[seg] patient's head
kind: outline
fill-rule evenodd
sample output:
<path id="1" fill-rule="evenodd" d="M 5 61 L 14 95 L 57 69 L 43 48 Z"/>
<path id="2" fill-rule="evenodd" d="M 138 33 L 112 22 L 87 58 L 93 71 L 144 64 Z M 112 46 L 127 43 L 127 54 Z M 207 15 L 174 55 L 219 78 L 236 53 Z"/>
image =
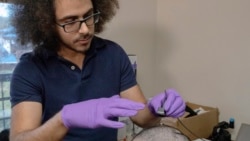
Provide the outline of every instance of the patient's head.
<path id="1" fill-rule="evenodd" d="M 167 126 L 156 126 L 158 127 L 154 127 L 142 130 L 141 132 L 136 135 L 132 141 L 191 141 L 188 138 L 177 129 Z"/>

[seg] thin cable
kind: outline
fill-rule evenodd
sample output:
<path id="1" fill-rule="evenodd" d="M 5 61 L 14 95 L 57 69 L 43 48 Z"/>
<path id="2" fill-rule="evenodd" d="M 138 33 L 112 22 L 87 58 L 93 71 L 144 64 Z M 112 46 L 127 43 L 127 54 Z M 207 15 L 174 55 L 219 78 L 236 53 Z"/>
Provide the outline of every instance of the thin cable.
<path id="1" fill-rule="evenodd" d="M 178 120 L 184 128 L 194 136 L 197 138 L 202 140 L 203 141 L 207 141 L 205 140 L 202 138 L 201 138 L 197 135 L 184 125 L 182 121 L 178 118 L 177 117 Z"/>

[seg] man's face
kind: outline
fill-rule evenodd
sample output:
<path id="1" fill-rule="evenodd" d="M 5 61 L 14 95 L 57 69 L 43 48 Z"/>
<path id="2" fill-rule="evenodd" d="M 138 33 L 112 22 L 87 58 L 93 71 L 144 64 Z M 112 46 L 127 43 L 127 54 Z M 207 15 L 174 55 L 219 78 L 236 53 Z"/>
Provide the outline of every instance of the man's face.
<path id="1" fill-rule="evenodd" d="M 55 0 L 55 10 L 56 22 L 61 25 L 81 20 L 93 14 L 94 12 L 93 6 L 91 0 Z M 83 22 L 79 29 L 75 31 L 69 33 L 65 32 L 63 28 L 59 26 L 56 26 L 56 30 L 57 30 L 60 41 L 60 50 L 67 51 L 71 51 L 75 52 L 84 53 L 90 48 L 90 44 L 94 34 L 94 25 L 90 26 L 88 26 Z M 78 23 L 80 22 L 76 23 L 74 24 L 80 24 Z"/>

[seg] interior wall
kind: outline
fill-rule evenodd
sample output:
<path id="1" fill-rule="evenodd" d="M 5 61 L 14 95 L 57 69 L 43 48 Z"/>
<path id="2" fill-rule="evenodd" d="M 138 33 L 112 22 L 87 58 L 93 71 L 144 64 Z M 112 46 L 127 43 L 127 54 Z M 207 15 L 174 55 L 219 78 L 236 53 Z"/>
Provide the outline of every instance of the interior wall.
<path id="1" fill-rule="evenodd" d="M 249 0 L 202 0 L 157 0 L 157 43 L 155 55 L 157 63 L 155 67 L 157 84 L 155 89 L 160 89 L 166 86 L 176 88 L 183 96 L 186 101 L 188 101 L 219 108 L 220 112 L 220 121 L 228 121 L 231 117 L 235 118 L 235 128 L 232 132 L 232 139 L 235 139 L 241 123 L 250 123 L 250 114 L 248 109 L 250 105 L 250 74 L 250 65 L 249 61 L 250 57 L 250 17 Z"/>
<path id="2" fill-rule="evenodd" d="M 154 53 L 154 48 L 156 44 L 155 28 L 156 24 L 156 2 L 151 0 L 120 0 L 120 8 L 117 12 L 117 14 L 111 22 L 107 24 L 106 29 L 100 36 L 114 41 L 121 45 L 128 54 L 135 54 L 137 57 L 137 78 L 138 82 L 142 89 L 142 90 L 147 97 L 156 94 L 153 88 L 155 84 L 153 83 L 154 77 L 153 73 L 154 69 L 153 67 Z"/>

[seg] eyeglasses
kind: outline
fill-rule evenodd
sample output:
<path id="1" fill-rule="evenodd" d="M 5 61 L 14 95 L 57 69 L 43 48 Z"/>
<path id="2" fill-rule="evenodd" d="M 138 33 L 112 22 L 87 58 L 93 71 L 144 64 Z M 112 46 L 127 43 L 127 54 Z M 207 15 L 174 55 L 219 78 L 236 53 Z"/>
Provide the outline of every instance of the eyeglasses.
<path id="1" fill-rule="evenodd" d="M 76 32 L 77 31 L 80 29 L 83 22 L 87 25 L 85 26 L 91 26 L 99 22 L 99 19 L 100 13 L 98 10 L 97 12 L 81 20 L 69 22 L 64 24 L 61 24 L 55 23 L 59 26 L 63 28 L 66 33 Z"/>

